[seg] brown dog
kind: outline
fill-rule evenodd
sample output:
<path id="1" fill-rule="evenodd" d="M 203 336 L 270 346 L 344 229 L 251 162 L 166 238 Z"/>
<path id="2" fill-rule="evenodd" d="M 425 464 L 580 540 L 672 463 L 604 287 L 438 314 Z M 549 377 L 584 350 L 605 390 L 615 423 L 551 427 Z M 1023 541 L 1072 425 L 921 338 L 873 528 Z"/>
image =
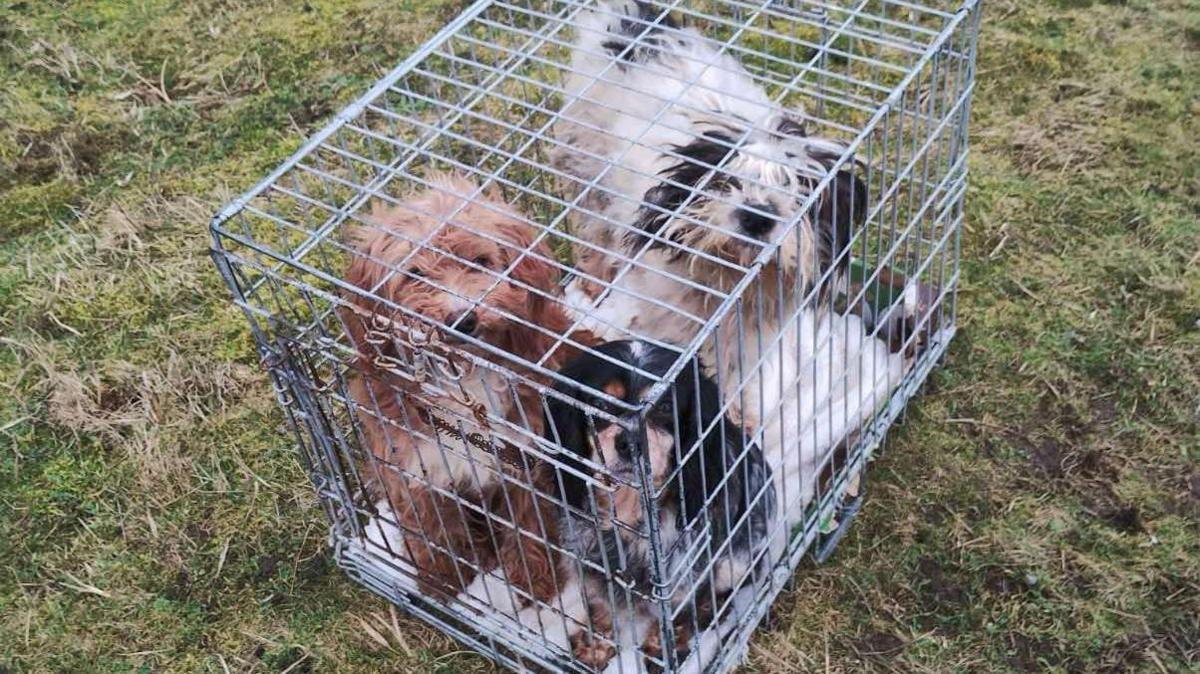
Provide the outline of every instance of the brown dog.
<path id="1" fill-rule="evenodd" d="M 544 601 L 558 592 L 555 558 L 547 541 L 554 541 L 555 510 L 545 498 L 554 483 L 550 469 L 521 448 L 542 434 L 543 415 L 535 385 L 543 383 L 530 364 L 555 370 L 575 352 L 560 339 L 572 322 L 556 299 L 559 271 L 547 261 L 553 255 L 544 242 L 533 244 L 537 231 L 495 194 L 475 196 L 477 185 L 461 175 L 432 176 L 432 187 L 398 206 L 373 213 L 374 226 L 362 229 L 345 279 L 371 296 L 348 292 L 341 316 L 359 356 L 349 388 L 371 457 L 364 478 L 374 495 L 389 499 L 404 535 L 404 549 L 424 590 L 451 597 L 479 572 L 500 565 L 522 604 L 533 597 Z M 463 353 L 500 365 L 521 377 L 481 364 Z M 587 333 L 575 333 L 572 341 L 592 341 Z M 414 319 L 397 306 L 428 320 Z"/>

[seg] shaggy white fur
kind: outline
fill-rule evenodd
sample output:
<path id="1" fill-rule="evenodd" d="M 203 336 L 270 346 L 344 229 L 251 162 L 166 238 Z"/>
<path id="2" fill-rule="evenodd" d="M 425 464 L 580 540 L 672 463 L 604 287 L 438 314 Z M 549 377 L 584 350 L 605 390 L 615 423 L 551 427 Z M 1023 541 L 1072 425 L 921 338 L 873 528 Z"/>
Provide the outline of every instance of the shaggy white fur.
<path id="1" fill-rule="evenodd" d="M 829 161 L 842 153 L 844 146 L 834 141 L 805 136 L 799 119 L 778 109 L 733 57 L 719 50 L 719 45 L 690 29 L 677 29 L 669 19 L 667 32 L 644 23 L 656 19 L 659 10 L 627 0 L 604 2 L 579 17 L 564 107 L 552 131 L 557 143 L 550 151 L 552 165 L 574 178 L 563 180 L 563 191 L 571 198 L 583 192 L 574 226 L 576 234 L 593 245 L 576 247 L 579 266 L 587 273 L 608 281 L 622 261 L 604 252 L 628 252 L 628 240 L 644 234 L 635 223 L 645 217 L 646 196 L 656 188 L 695 187 L 706 191 L 711 198 L 692 198 L 691 204 L 662 204 L 655 234 L 673 244 L 654 251 L 647 262 L 659 268 L 658 259 L 677 257 L 681 246 L 746 266 L 808 199 L 806 185 L 827 172 Z M 781 265 L 800 268 L 810 282 L 816 270 L 811 223 L 781 244 Z M 775 221 L 773 232 L 746 232 L 738 225 L 739 209 L 746 207 Z M 670 175 L 682 162 L 684 173 L 708 173 L 707 169 L 720 164 L 720 170 L 695 185 L 699 176 Z M 683 205 L 680 213 L 673 217 L 668 213 Z"/>

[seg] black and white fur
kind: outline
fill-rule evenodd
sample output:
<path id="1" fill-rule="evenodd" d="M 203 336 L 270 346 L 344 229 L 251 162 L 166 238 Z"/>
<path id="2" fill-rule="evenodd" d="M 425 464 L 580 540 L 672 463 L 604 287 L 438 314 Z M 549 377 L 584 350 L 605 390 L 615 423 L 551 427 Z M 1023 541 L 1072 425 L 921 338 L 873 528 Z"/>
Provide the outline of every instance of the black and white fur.
<path id="1" fill-rule="evenodd" d="M 572 227 L 588 245 L 576 245 L 576 262 L 584 274 L 611 284 L 599 301 L 573 294 L 594 333 L 609 340 L 633 333 L 676 344 L 689 344 L 720 304 L 718 293 L 730 293 L 745 274 L 729 265 L 750 266 L 768 246 L 779 245 L 740 296 L 743 301 L 723 316 L 697 353 L 707 374 L 721 383 L 723 399 L 732 400 L 741 424 L 759 440 L 772 474 L 784 522 L 774 529 L 777 555 L 811 499 L 820 469 L 833 447 L 872 415 L 892 392 L 910 363 L 887 347 L 858 315 L 834 313 L 829 307 L 831 292 L 842 281 L 847 241 L 866 215 L 867 189 L 848 166 L 837 170 L 817 193 L 813 209 L 802 209 L 846 148 L 840 142 L 807 135 L 799 113 L 780 110 L 745 69 L 716 42 L 678 24 L 656 6 L 630 0 L 601 0 L 595 8 L 580 13 L 562 117 L 554 126 L 553 164 L 576 180 L 563 180 L 569 197 L 580 196 Z M 638 259 L 632 266 L 598 248 Z"/>
<path id="2" fill-rule="evenodd" d="M 656 6 L 629 0 L 605 0 L 579 16 L 564 109 L 553 129 L 552 165 L 574 178 L 562 181 L 571 199 L 593 180 L 598 184 L 583 195 L 574 225 L 578 236 L 596 247 L 631 254 L 647 244 L 646 262 L 657 267 L 681 271 L 699 263 L 689 251 L 704 251 L 717 258 L 748 267 L 768 244 L 780 243 L 778 263 L 802 291 L 816 282 L 847 244 L 852 221 L 865 213 L 866 188 L 849 170 L 838 171 L 814 209 L 804 214 L 797 230 L 784 237 L 786 228 L 845 150 L 843 143 L 808 135 L 798 114 L 780 110 L 734 58 L 718 50 L 718 44 L 689 29 L 682 29 Z M 610 281 L 621 261 L 585 245 L 576 247 L 578 266 L 586 273 Z M 710 263 L 703 275 L 709 278 L 725 266 Z"/>
<path id="3" fill-rule="evenodd" d="M 775 496 L 769 470 L 757 445 L 743 443 L 743 430 L 722 414 L 717 386 L 702 374 L 694 360 L 685 367 L 645 416 L 644 437 L 638 431 L 637 414 L 622 411 L 605 398 L 610 396 L 636 406 L 645 399 L 655 381 L 641 373 L 661 378 L 677 359 L 677 352 L 639 341 L 609 342 L 571 361 L 560 373 L 581 386 L 561 384 L 558 390 L 629 424 L 626 428 L 558 399 L 548 402 L 547 438 L 575 455 L 569 460 L 584 475 L 594 475 L 599 483 L 609 482 L 611 492 L 563 471 L 566 507 L 559 528 L 561 543 L 571 556 L 568 566 L 590 606 L 593 622 L 603 622 L 607 613 L 611 639 L 612 623 L 637 623 L 652 615 L 653 604 L 646 600 L 653 593 L 647 522 L 639 488 L 622 485 L 638 483 L 638 462 L 646 461 L 657 493 L 658 528 L 667 579 L 683 578 L 676 585 L 675 607 L 684 607 L 674 633 L 678 653 L 690 650 L 694 636 L 693 630 L 706 629 L 716 610 L 727 616 L 738 611 L 731 593 L 751 583 L 770 561 L 764 553 L 766 533 L 774 517 Z M 618 632 L 630 625 L 614 625 Z"/>

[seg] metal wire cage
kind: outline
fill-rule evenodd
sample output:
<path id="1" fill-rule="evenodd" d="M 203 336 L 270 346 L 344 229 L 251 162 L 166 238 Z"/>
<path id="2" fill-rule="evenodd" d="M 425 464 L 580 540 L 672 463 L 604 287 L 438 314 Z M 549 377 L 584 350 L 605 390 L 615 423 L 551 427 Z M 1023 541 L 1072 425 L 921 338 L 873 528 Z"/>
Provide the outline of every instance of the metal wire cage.
<path id="1" fill-rule="evenodd" d="M 338 565 L 370 589 L 510 668 L 560 671 L 725 671 L 740 661 L 751 633 L 806 553 L 823 562 L 861 503 L 863 469 L 953 336 L 978 6 L 974 0 L 479 0 L 334 119 L 262 182 L 220 211 L 211 224 L 214 260 L 251 329 L 326 514 Z"/>

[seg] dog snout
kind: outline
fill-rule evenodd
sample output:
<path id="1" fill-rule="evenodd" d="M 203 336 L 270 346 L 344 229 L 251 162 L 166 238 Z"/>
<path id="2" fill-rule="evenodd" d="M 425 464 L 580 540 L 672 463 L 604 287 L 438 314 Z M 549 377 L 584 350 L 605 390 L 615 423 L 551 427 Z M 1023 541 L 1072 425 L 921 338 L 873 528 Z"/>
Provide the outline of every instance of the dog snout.
<path id="1" fill-rule="evenodd" d="M 614 446 L 617 456 L 624 461 L 631 461 L 636 443 L 636 442 L 631 432 L 626 431 L 618 434 L 615 439 Z"/>
<path id="2" fill-rule="evenodd" d="M 737 221 L 744 232 L 752 236 L 759 237 L 766 235 L 773 229 L 778 221 L 776 208 L 767 203 L 747 203 L 744 207 L 738 208 L 736 212 Z"/>
<path id="3" fill-rule="evenodd" d="M 478 326 L 477 313 L 473 310 L 468 310 L 460 315 L 450 323 L 450 327 L 465 335 L 472 335 Z"/>

